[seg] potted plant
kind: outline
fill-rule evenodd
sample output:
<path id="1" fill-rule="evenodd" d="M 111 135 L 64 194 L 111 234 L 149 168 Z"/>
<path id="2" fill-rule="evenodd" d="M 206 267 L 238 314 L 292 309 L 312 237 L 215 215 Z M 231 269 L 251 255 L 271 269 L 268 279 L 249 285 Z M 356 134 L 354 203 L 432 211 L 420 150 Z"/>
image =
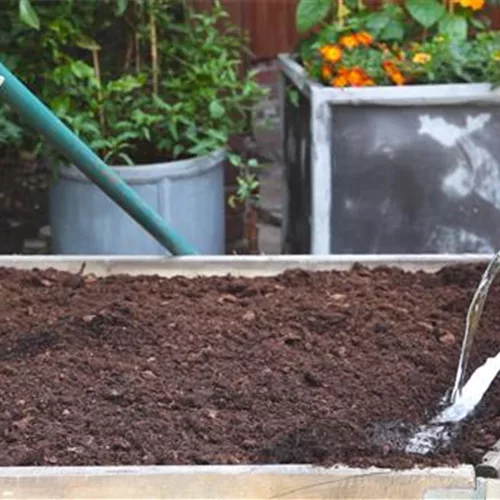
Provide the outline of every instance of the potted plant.
<path id="1" fill-rule="evenodd" d="M 61 0 L 48 6 L 41 2 L 23 3 L 32 9 L 21 20 L 40 30 L 28 32 L 26 26 L 18 28 L 27 43 L 21 48 L 18 43 L 13 64 L 21 78 L 37 92 L 53 111 L 80 136 L 142 196 L 203 254 L 224 253 L 224 192 L 223 173 L 228 135 L 245 129 L 249 110 L 262 93 L 252 73 L 241 76 L 242 54 L 246 47 L 244 38 L 228 20 L 228 13 L 216 1 L 211 11 L 195 12 L 180 1 L 152 0 L 147 1 L 75 2 Z M 160 254 L 166 252 L 77 170 L 54 157 L 49 162 L 56 167 L 56 178 L 50 194 L 51 208 L 52 246 L 54 253 L 73 254 Z M 22 146 L 48 158 L 46 149 L 27 132 Z M 44 48 L 41 64 L 29 51 L 40 52 L 36 44 Z"/>
<path id="2" fill-rule="evenodd" d="M 496 131 L 500 123 L 499 92 L 495 89 L 500 77 L 500 32 L 491 30 L 484 14 L 485 0 L 407 0 L 400 2 L 383 1 L 379 9 L 369 9 L 362 0 L 301 0 L 297 8 L 297 28 L 305 34 L 295 54 L 281 56 L 284 121 L 284 149 L 287 177 L 288 204 L 285 208 L 285 251 L 296 253 L 433 253 L 490 252 L 500 246 L 500 148 Z"/>

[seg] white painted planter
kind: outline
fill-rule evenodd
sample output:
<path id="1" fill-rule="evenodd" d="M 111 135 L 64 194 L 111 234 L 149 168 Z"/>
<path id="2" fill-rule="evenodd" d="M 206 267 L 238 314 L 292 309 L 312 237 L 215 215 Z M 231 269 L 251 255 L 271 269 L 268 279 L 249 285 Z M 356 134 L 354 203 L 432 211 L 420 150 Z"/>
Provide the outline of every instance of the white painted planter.
<path id="1" fill-rule="evenodd" d="M 462 253 L 491 252 L 500 247 L 500 92 L 487 84 L 420 85 L 416 86 L 335 89 L 326 87 L 309 79 L 304 69 L 288 54 L 279 57 L 281 67 L 283 143 L 286 168 L 284 209 L 283 250 L 289 253 L 336 254 L 401 253 Z M 295 106 L 287 96 L 291 88 L 299 92 L 299 106 Z"/>
<path id="2" fill-rule="evenodd" d="M 167 500 L 180 499 L 285 499 L 436 500 L 498 500 L 500 492 L 500 480 L 478 477 L 472 466 L 414 469 L 400 471 L 380 468 L 359 469 L 340 466 L 326 468 L 297 464 L 286 465 L 240 466 L 154 466 L 76 467 L 0 467 L 0 498 L 15 500 L 32 498 L 57 500 L 82 499 L 130 499 L 159 498 Z M 415 256 L 411 255 L 347 255 L 331 257 L 285 256 L 266 257 L 244 256 L 184 257 L 166 258 L 156 257 L 138 258 L 133 256 L 105 257 L 88 256 L 74 257 L 47 256 L 39 257 L 22 257 L 0 256 L 0 267 L 15 267 L 20 269 L 51 268 L 77 273 L 85 262 L 85 272 L 103 276 L 118 274 L 140 275 L 153 274 L 167 277 L 183 275 L 190 277 L 205 275 L 266 276 L 275 275 L 287 269 L 324 270 L 348 270 L 355 261 L 367 266 L 392 265 L 408 270 L 437 271 L 447 264 L 489 261 L 490 255 Z"/>
<path id="3" fill-rule="evenodd" d="M 114 171 L 124 180 L 180 234 L 201 254 L 210 255 L 225 254 L 224 164 L 226 155 L 223 150 L 210 155 L 179 161 L 129 167 L 113 167 Z M 61 169 L 50 193 L 50 222 L 52 230 L 52 250 L 54 254 L 75 255 L 164 255 L 168 252 L 162 246 L 75 167 L 66 167 Z"/>

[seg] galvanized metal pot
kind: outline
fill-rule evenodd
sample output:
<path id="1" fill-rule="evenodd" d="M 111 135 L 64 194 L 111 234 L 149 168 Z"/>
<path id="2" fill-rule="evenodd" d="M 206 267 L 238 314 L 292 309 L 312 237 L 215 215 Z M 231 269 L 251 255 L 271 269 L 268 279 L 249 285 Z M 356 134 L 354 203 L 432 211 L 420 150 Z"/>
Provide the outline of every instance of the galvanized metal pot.
<path id="1" fill-rule="evenodd" d="M 218 151 L 210 155 L 178 161 L 131 167 L 114 167 L 114 171 L 124 180 L 201 254 L 210 255 L 225 254 L 224 195 L 224 164 L 226 156 L 225 151 Z M 168 252 L 159 244 L 75 167 L 63 167 L 50 191 L 50 222 L 52 230 L 52 251 L 57 254 L 90 255 L 164 255 Z"/>

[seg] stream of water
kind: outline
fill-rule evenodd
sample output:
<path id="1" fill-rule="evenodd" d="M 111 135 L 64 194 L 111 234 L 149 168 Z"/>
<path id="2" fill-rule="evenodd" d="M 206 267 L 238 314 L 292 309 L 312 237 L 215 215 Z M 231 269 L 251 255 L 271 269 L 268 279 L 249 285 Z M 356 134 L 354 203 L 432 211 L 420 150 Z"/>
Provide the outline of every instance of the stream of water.
<path id="1" fill-rule="evenodd" d="M 406 447 L 406 452 L 411 453 L 427 454 L 432 451 L 440 444 L 444 444 L 452 439 L 450 424 L 460 422 L 470 414 L 481 400 L 500 370 L 500 352 L 494 357 L 490 358 L 474 372 L 464 387 L 463 383 L 466 372 L 473 340 L 478 327 L 491 284 L 500 270 L 500 252 L 498 252 L 491 261 L 483 275 L 471 302 L 467 314 L 465 331 L 455 381 L 449 402 L 445 397 L 442 402 L 450 404 L 428 424 L 420 427 L 418 431 L 411 439 Z"/>
<path id="2" fill-rule="evenodd" d="M 469 307 L 466 319 L 466 324 L 464 337 L 454 385 L 451 395 L 450 403 L 454 404 L 461 392 L 473 341 L 475 334 L 477 330 L 489 289 L 500 269 L 500 252 L 498 252 L 489 264 L 481 279 L 480 283 L 474 295 Z"/>

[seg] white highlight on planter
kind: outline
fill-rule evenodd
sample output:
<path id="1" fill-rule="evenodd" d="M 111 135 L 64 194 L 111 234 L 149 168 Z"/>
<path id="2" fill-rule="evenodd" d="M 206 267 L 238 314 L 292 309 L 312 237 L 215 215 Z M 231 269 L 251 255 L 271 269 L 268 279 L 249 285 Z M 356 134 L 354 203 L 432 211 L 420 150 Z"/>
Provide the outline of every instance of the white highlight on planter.
<path id="1" fill-rule="evenodd" d="M 477 368 L 463 388 L 456 400 L 455 403 L 444 410 L 427 425 L 421 426 L 418 433 L 412 438 L 406 447 L 405 452 L 410 453 L 427 454 L 433 450 L 440 439 L 446 440 L 450 438 L 448 431 L 444 424 L 455 423 L 462 421 L 470 414 L 481 400 L 493 381 L 500 371 L 500 352 L 494 357 L 488 358 L 484 364 Z"/>
<path id="2" fill-rule="evenodd" d="M 454 124 L 446 122 L 442 117 L 434 118 L 428 115 L 419 116 L 420 124 L 419 134 L 429 136 L 446 148 L 458 147 L 461 154 L 457 158 L 457 167 L 442 180 L 442 191 L 451 198 L 464 198 L 473 192 L 500 210 L 500 194 L 496 187 L 500 181 L 500 171 L 498 162 L 487 149 L 476 144 L 471 135 L 485 127 L 491 119 L 491 113 L 482 113 L 475 116 L 467 116 L 465 127 L 460 127 Z"/>
<path id="3" fill-rule="evenodd" d="M 498 161 L 484 148 L 477 145 L 469 138 L 464 138 L 460 145 L 463 153 L 462 157 L 458 159 L 458 164 L 455 170 L 443 179 L 442 186 L 444 192 L 449 196 L 455 198 L 464 198 L 472 192 L 474 192 L 489 203 L 493 204 L 496 208 L 500 209 L 500 194 L 496 187 L 500 181 L 500 171 Z"/>
<path id="4" fill-rule="evenodd" d="M 453 198 L 464 198 L 471 192 L 473 188 L 471 180 L 471 172 L 467 170 L 466 166 L 462 160 L 454 171 L 443 179 L 442 187 L 444 192 L 449 196 Z"/>
<path id="5" fill-rule="evenodd" d="M 355 208 L 356 204 L 352 199 L 348 198 L 347 197 L 344 201 L 344 206 L 347 211 L 353 211 Z"/>
<path id="6" fill-rule="evenodd" d="M 470 136 L 473 133 L 483 128 L 491 119 L 491 114 L 487 113 L 482 113 L 476 116 L 468 116 L 466 120 L 466 126 L 463 128 L 457 126 L 457 125 L 446 122 L 442 117 L 434 118 L 428 115 L 419 116 L 420 124 L 419 135 L 428 135 L 444 146 L 449 148 L 455 146 L 462 138 Z"/>
<path id="7" fill-rule="evenodd" d="M 426 244 L 428 248 L 436 248 L 437 253 L 446 253 L 447 249 L 452 248 L 464 247 L 464 245 L 468 245 L 468 252 L 481 253 L 488 254 L 495 253 L 495 249 L 486 238 L 482 238 L 474 233 L 462 229 L 445 226 L 437 226 L 429 238 Z"/>

